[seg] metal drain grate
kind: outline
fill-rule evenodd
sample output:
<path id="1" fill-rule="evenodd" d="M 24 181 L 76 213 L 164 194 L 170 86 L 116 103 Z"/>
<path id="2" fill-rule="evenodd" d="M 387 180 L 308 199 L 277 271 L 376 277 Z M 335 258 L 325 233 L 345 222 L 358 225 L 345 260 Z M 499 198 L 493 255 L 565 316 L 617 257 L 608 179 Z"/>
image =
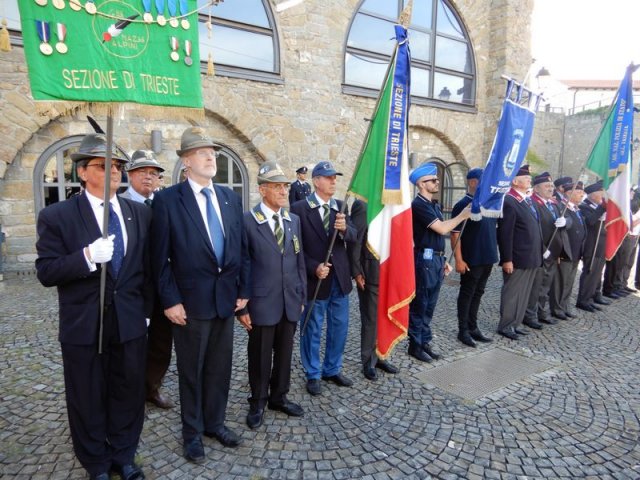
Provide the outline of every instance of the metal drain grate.
<path id="1" fill-rule="evenodd" d="M 419 380 L 453 394 L 469 400 L 475 400 L 504 387 L 530 376 L 544 371 L 555 366 L 545 361 L 528 357 L 499 348 L 495 348 L 484 352 L 431 369 L 418 375 Z"/>

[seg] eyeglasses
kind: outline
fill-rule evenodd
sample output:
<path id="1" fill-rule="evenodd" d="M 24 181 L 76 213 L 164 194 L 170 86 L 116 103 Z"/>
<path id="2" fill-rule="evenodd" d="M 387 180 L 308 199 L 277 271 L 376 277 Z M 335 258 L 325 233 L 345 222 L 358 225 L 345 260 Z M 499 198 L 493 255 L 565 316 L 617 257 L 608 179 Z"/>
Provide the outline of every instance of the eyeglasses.
<path id="1" fill-rule="evenodd" d="M 136 173 L 142 176 L 150 176 L 154 178 L 158 178 L 161 177 L 160 173 L 158 171 L 154 170 L 144 171 L 146 170 L 134 170 L 133 172 L 129 172 L 129 174 Z"/>
<path id="2" fill-rule="evenodd" d="M 199 149 L 194 151 L 195 154 L 201 157 L 209 157 L 218 158 L 219 154 L 219 152 L 213 149 Z"/>
<path id="3" fill-rule="evenodd" d="M 270 189 L 278 191 L 287 191 L 290 189 L 290 185 L 286 184 L 266 184 L 265 186 Z"/>
<path id="4" fill-rule="evenodd" d="M 117 170 L 118 171 L 123 171 L 125 167 L 125 163 L 119 162 L 113 162 L 111 166 Z M 87 167 L 98 167 L 103 171 L 105 171 L 106 163 L 97 163 L 93 164 L 89 164 L 85 166 Z"/>

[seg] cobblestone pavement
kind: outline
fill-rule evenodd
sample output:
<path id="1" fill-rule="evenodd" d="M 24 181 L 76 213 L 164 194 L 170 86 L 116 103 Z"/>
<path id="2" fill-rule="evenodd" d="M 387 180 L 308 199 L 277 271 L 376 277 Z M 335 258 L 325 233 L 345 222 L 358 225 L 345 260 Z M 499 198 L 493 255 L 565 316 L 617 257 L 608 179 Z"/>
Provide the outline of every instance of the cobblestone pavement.
<path id="1" fill-rule="evenodd" d="M 283 413 L 267 411 L 263 427 L 251 432 L 244 423 L 247 408 L 246 335 L 238 326 L 236 330 L 232 385 L 227 415 L 228 425 L 242 436 L 243 446 L 231 450 L 205 438 L 206 463 L 198 466 L 186 462 L 181 455 L 179 408 L 167 412 L 149 406 L 137 458 L 149 478 L 186 479 L 427 479 L 548 479 L 557 478 L 640 479 L 640 392 L 639 315 L 640 294 L 618 300 L 602 313 L 590 314 L 579 312 L 578 318 L 547 327 L 516 343 L 496 336 L 494 342 L 476 349 L 466 348 L 455 339 L 457 324 L 455 316 L 456 276 L 452 276 L 443 287 L 434 322 L 435 344 L 446 358 L 431 364 L 421 364 L 406 355 L 406 341 L 399 345 L 391 360 L 402 369 L 398 375 L 381 374 L 377 382 L 365 381 L 359 366 L 359 326 L 356 297 L 352 296 L 352 317 L 343 371 L 356 381 L 351 389 L 324 383 L 321 397 L 309 397 L 296 351 L 290 399 L 302 404 L 306 412 L 303 418 L 287 418 Z M 57 336 L 57 310 L 55 290 L 42 288 L 32 276 L 11 277 L 0 283 L 0 478 L 41 479 L 85 478 L 85 473 L 72 454 L 65 408 L 63 376 Z M 417 379 L 424 371 L 498 347 L 550 363 L 552 368 L 509 385 L 475 401 L 464 400 Z M 483 331 L 493 333 L 497 324 L 501 275 L 495 270 L 481 308 Z M 178 402 L 176 370 L 173 364 L 166 380 L 165 391 Z"/>

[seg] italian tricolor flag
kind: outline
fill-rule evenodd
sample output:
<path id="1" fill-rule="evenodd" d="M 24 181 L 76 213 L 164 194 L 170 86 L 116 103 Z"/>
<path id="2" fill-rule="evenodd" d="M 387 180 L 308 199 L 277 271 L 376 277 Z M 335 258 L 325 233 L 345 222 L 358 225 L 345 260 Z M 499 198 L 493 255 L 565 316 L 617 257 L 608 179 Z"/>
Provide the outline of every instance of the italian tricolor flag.
<path id="1" fill-rule="evenodd" d="M 415 294 L 415 286 L 411 205 L 411 186 L 409 181 L 407 136 L 408 118 L 410 99 L 410 58 L 406 29 L 399 25 L 395 26 L 397 43 L 349 189 L 350 193 L 367 202 L 368 247 L 380 261 L 380 276 L 378 308 L 377 352 L 380 358 L 387 358 L 395 345 L 407 335 L 409 312 L 409 305 Z"/>
<path id="2" fill-rule="evenodd" d="M 598 136 L 587 162 L 587 168 L 603 180 L 603 185 L 608 197 L 605 222 L 606 234 L 606 243 L 605 256 L 606 260 L 611 260 L 615 255 L 629 231 L 630 225 L 630 194 L 631 152 L 631 142 L 633 131 L 633 108 L 632 73 L 639 67 L 632 64 L 628 67 L 624 78 L 621 83 L 609 115 Z"/>

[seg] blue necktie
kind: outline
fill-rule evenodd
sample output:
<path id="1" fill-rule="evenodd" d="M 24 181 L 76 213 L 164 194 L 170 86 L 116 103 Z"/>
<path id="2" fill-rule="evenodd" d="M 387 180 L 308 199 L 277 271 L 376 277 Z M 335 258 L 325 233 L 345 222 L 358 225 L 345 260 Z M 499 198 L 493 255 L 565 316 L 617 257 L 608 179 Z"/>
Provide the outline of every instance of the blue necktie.
<path id="1" fill-rule="evenodd" d="M 109 216 L 108 235 L 114 235 L 114 249 L 111 264 L 114 276 L 117 277 L 123 261 L 125 251 L 124 248 L 124 241 L 120 222 L 118 217 L 113 208 L 112 204 L 109 202 Z"/>
<path id="2" fill-rule="evenodd" d="M 550 202 L 546 202 L 547 209 L 549 210 L 552 215 L 554 219 L 554 220 L 558 218 L 557 217 L 555 211 L 555 210 Z"/>
<path id="3" fill-rule="evenodd" d="M 529 197 L 525 197 L 525 202 L 526 202 L 535 218 L 538 219 L 538 215 L 537 211 L 534 206 L 530 198 Z"/>
<path id="4" fill-rule="evenodd" d="M 200 191 L 207 198 L 206 207 L 207 220 L 212 243 L 218 264 L 219 268 L 223 266 L 224 260 L 224 235 L 221 224 L 212 202 L 212 192 L 208 188 L 204 188 Z"/>

